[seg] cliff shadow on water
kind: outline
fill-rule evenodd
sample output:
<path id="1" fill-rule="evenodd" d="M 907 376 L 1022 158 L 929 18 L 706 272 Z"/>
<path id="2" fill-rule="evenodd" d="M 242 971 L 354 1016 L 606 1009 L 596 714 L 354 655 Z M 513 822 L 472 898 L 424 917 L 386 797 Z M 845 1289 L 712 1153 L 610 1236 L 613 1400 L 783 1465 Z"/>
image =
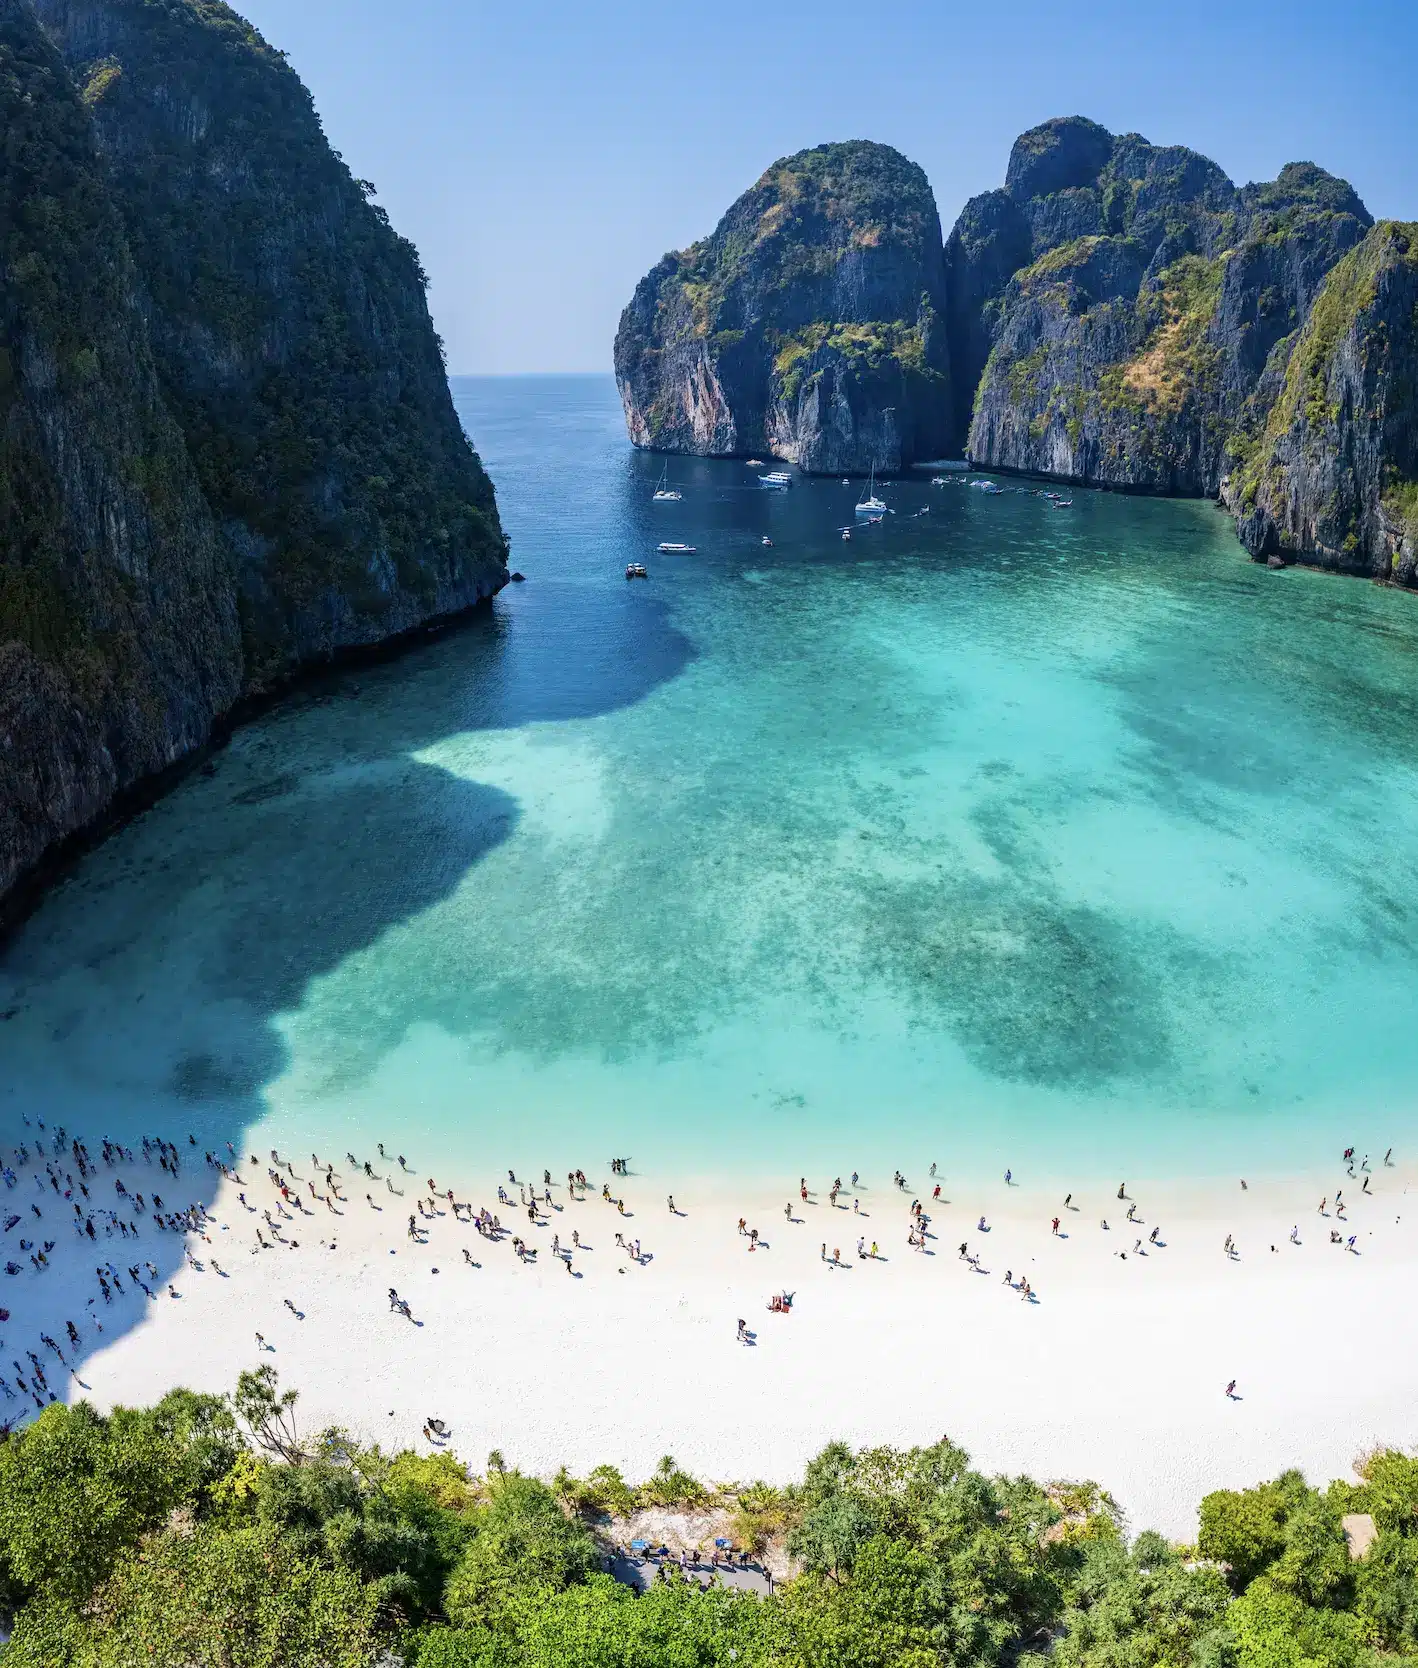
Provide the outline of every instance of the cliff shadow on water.
<path id="1" fill-rule="evenodd" d="M 455 735 L 595 717 L 637 703 L 687 665 L 693 649 L 641 587 L 578 586 L 574 552 L 547 583 L 516 587 L 485 612 L 400 660 L 333 674 L 310 684 L 247 727 L 173 793 L 88 856 L 0 950 L 0 1146 L 34 1143 L 38 1120 L 85 1138 L 95 1153 L 105 1136 L 137 1148 L 144 1133 L 176 1141 L 184 1156 L 181 1184 L 165 1187 L 170 1205 L 212 1200 L 218 1178 L 200 1156 L 242 1149 L 243 1132 L 267 1115 L 267 1090 L 292 1064 L 283 1018 L 298 1009 L 313 984 L 452 895 L 517 828 L 520 806 L 511 792 L 440 768 L 419 755 Z M 159 1294 L 183 1261 L 182 1236 L 144 1231 L 141 1245 L 100 1231 L 97 1246 L 75 1238 L 66 1202 L 32 1227 L 57 1242 L 50 1271 L 4 1280 L 0 1299 L 12 1312 L 7 1338 L 55 1334 L 98 1293 L 92 1266 L 110 1257 L 121 1270 L 141 1256 L 159 1265 Z M 418 993 L 390 988 L 361 1012 L 357 1047 L 335 1070 L 357 1084 L 420 1016 Z M 314 1131 L 295 1157 L 303 1161 L 312 1147 L 342 1165 L 347 1146 L 365 1156 L 361 1138 L 333 1123 Z M 105 1346 L 145 1312 L 124 1276 L 125 1296 L 102 1314 Z M 101 1168 L 92 1203 L 116 1207 L 112 1181 Z M 35 1184 L 23 1171 L 15 1200 L 26 1209 Z M 214 1232 L 217 1259 L 246 1254 L 248 1235 L 225 1252 Z M 389 1108 L 408 1141 L 410 1106 Z M 340 1224 L 303 1223 L 313 1241 Z M 468 944 L 469 980 L 476 979 L 477 944 Z"/>

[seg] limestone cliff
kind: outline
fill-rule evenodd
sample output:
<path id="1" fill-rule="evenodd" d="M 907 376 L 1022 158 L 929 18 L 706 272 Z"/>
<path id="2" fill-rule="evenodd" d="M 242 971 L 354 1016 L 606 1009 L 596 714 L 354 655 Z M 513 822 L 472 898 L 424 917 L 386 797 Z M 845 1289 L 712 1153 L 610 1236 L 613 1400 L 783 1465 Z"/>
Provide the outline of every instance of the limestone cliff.
<path id="1" fill-rule="evenodd" d="M 281 56 L 218 0 L 0 0 L 0 900 L 63 839 L 100 821 L 118 800 L 201 747 L 238 698 L 268 690 L 309 664 L 469 607 L 506 580 L 506 548 L 491 487 L 455 417 L 416 255 L 327 146 L 307 93 Z"/>
<path id="2" fill-rule="evenodd" d="M 369 644 L 487 597 L 505 578 L 505 550 L 490 485 L 457 422 L 426 304 L 418 257 L 327 144 L 307 90 L 281 56 L 221 0 L 36 0 L 36 9 L 62 51 L 90 109 L 148 300 L 160 379 L 229 548 L 239 587 L 248 688 L 260 688 L 340 649 Z"/>
<path id="3" fill-rule="evenodd" d="M 1272 384 L 1246 414 L 1251 418 L 1233 437 L 1223 498 L 1236 513 L 1242 541 L 1255 557 L 1290 554 L 1324 566 L 1412 585 L 1418 578 L 1418 225 L 1382 221 L 1330 271 L 1298 335 L 1278 345 L 1271 370 Z"/>
<path id="4" fill-rule="evenodd" d="M 1016 141 L 1003 191 L 971 203 L 953 234 L 949 253 L 957 362 L 972 371 L 986 351 L 969 426 L 969 454 L 984 464 L 1133 489 L 1173 493 L 1215 493 L 1228 438 L 1260 383 L 1271 349 L 1301 323 L 1328 269 L 1363 237 L 1371 218 L 1349 185 L 1309 163 L 1291 164 L 1272 183 L 1236 188 L 1213 162 L 1182 147 L 1155 147 L 1136 134 L 1117 138 L 1082 117 L 1047 122 Z M 1028 263 L 1005 277 L 1005 261 L 1027 246 Z M 981 224 L 991 227 L 993 240 L 982 244 Z"/>
<path id="5" fill-rule="evenodd" d="M 939 452 L 949 428 L 949 362 L 944 319 L 944 261 L 938 212 L 923 172 L 888 146 L 856 142 L 821 146 L 777 162 L 731 207 L 710 238 L 666 257 L 641 281 L 619 324 L 614 362 L 631 439 L 638 447 L 712 455 L 772 454 L 813 472 L 896 468 Z"/>
<path id="6" fill-rule="evenodd" d="M 26 0 L 0 0 L 0 557 L 0 895 L 58 839 L 100 816 L 118 793 L 198 747 L 241 688 L 241 660 L 235 597 L 216 530 L 184 445 L 160 395 L 135 273 L 80 98 Z"/>

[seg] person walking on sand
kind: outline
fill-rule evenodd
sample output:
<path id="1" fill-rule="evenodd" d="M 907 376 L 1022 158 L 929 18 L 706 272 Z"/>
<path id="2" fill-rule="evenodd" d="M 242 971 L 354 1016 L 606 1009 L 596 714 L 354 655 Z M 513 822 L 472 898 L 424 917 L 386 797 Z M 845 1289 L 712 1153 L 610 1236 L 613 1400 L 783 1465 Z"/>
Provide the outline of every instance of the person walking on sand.
<path id="1" fill-rule="evenodd" d="M 1060 1218 L 1056 1215 L 1052 1220 L 1051 1231 L 1054 1236 L 1058 1236 L 1060 1225 Z"/>
<path id="2" fill-rule="evenodd" d="M 1235 1399 L 1235 1393 L 1237 1381 L 1233 1378 L 1228 1383 L 1225 1389 L 1225 1396 L 1229 1399 Z"/>

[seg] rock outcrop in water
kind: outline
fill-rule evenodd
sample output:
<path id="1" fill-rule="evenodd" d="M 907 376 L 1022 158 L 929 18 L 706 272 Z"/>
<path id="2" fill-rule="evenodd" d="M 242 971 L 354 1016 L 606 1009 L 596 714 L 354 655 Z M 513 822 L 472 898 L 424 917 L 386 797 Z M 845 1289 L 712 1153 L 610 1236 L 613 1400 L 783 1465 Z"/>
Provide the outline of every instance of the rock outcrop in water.
<path id="1" fill-rule="evenodd" d="M 1190 494 L 1217 492 L 1228 439 L 1261 383 L 1272 349 L 1302 323 L 1327 273 L 1366 234 L 1371 217 L 1349 185 L 1309 163 L 1289 164 L 1274 182 L 1237 188 L 1212 161 L 1182 147 L 1157 147 L 1136 135 L 1115 137 L 1093 122 L 1072 118 L 1047 122 L 1015 142 L 1004 189 L 969 203 L 949 240 L 952 342 L 962 390 L 978 368 L 968 439 L 970 455 L 981 464 L 1136 490 Z M 1005 271 L 1027 249 L 1027 264 Z"/>
<path id="2" fill-rule="evenodd" d="M 1382 221 L 1330 272 L 1297 336 L 1277 350 L 1263 390 L 1231 444 L 1233 469 L 1223 484 L 1223 499 L 1237 514 L 1241 539 L 1255 558 L 1294 553 L 1326 567 L 1412 584 L 1418 571 L 1418 225 Z"/>
<path id="3" fill-rule="evenodd" d="M 0 898 L 60 840 L 100 819 L 117 798 L 200 747 L 239 698 L 265 691 L 311 662 L 379 642 L 488 597 L 506 580 L 506 549 L 490 484 L 456 421 L 415 255 L 327 146 L 307 93 L 281 56 L 218 0 L 0 0 Z"/>
<path id="4" fill-rule="evenodd" d="M 943 249 L 937 208 L 924 172 L 887 145 L 854 142 L 821 146 L 777 162 L 732 206 L 710 238 L 664 258 L 640 283 L 622 317 L 615 343 L 615 370 L 634 444 L 663 451 L 732 456 L 764 451 L 813 472 L 898 468 L 937 453 L 947 438 L 950 406 Z"/>

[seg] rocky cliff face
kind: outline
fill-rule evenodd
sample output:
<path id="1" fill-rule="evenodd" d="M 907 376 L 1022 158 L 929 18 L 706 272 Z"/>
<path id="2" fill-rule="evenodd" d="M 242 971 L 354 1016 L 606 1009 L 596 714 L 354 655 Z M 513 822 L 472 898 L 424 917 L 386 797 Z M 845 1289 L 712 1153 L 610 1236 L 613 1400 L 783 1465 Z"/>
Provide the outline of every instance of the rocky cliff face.
<path id="1" fill-rule="evenodd" d="M 974 394 L 968 444 L 971 456 L 984 464 L 1127 488 L 1175 493 L 1213 493 L 1220 482 L 1227 440 L 1256 391 L 1273 347 L 1300 325 L 1328 269 L 1363 237 L 1371 218 L 1349 186 L 1311 164 L 1291 164 L 1274 183 L 1236 188 L 1211 161 L 1181 147 L 1155 147 L 1135 134 L 1116 138 L 1092 122 L 1071 118 L 1047 122 L 1015 142 L 1004 190 L 972 201 L 952 235 L 949 253 L 953 343 L 957 365 L 970 373 L 986 354 Z M 1028 263 L 1005 275 L 1007 261 L 1027 247 Z"/>
<path id="2" fill-rule="evenodd" d="M 1232 441 L 1222 497 L 1237 514 L 1241 539 L 1254 557 L 1293 554 L 1324 566 L 1412 585 L 1418 577 L 1418 224 L 1381 222 L 1329 272 L 1298 335 L 1278 346 L 1264 387 Z"/>
<path id="3" fill-rule="evenodd" d="M 282 57 L 220 0 L 36 0 L 36 9 L 62 51 L 90 109 L 150 306 L 152 340 L 162 384 L 230 550 L 239 585 L 248 686 L 263 688 L 311 660 L 380 639 L 487 597 L 505 578 L 505 552 L 491 488 L 457 421 L 426 305 L 418 258 L 327 145 L 309 95 Z"/>
<path id="4" fill-rule="evenodd" d="M 663 259 L 639 285 L 623 315 L 615 342 L 615 367 L 633 443 L 672 452 L 739 456 L 764 450 L 810 471 L 894 469 L 939 452 L 949 426 L 949 361 L 944 319 L 944 263 L 937 209 L 923 172 L 887 146 L 859 142 L 823 146 L 780 161 L 734 204 L 709 239 Z"/>
<path id="5" fill-rule="evenodd" d="M 220 541 L 176 425 L 162 402 L 132 262 L 79 96 L 25 0 L 0 0 L 0 626 L 0 895 L 58 839 L 98 817 L 119 791 L 197 748 L 240 689 L 241 659 L 235 598 Z"/>
<path id="6" fill-rule="evenodd" d="M 312 660 L 378 641 L 487 597 L 506 579 L 506 551 L 491 487 L 455 418 L 415 256 L 327 147 L 305 91 L 281 58 L 219 0 L 0 0 L 0 899 L 56 842 L 101 818 L 117 797 L 200 747 L 239 696 L 263 691 Z"/>

